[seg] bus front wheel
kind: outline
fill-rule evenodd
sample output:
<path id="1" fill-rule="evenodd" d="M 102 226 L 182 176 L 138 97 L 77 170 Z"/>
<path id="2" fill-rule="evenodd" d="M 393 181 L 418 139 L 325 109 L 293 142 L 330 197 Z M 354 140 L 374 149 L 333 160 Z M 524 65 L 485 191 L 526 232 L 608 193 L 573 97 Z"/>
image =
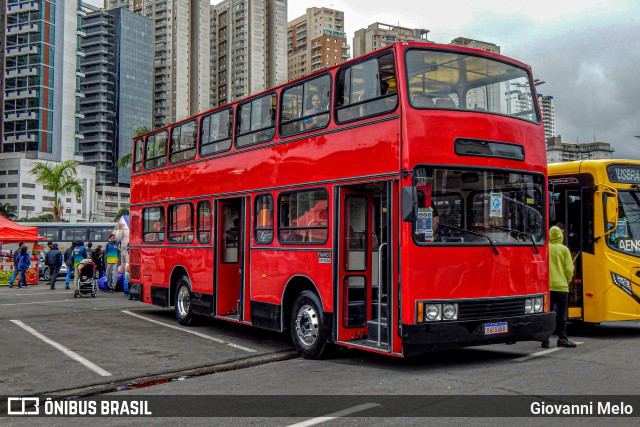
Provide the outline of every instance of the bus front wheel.
<path id="1" fill-rule="evenodd" d="M 306 359 L 316 359 L 321 358 L 326 351 L 327 346 L 326 339 L 326 332 L 323 326 L 323 318 L 320 301 L 317 295 L 310 291 L 305 290 L 299 294 L 292 308 L 290 325 L 293 342 L 299 353 Z"/>
<path id="2" fill-rule="evenodd" d="M 183 276 L 179 281 L 177 285 L 175 297 L 175 311 L 176 317 L 179 323 L 186 326 L 191 324 L 194 316 L 191 309 L 191 293 L 189 287 L 189 280 L 187 277 Z"/>

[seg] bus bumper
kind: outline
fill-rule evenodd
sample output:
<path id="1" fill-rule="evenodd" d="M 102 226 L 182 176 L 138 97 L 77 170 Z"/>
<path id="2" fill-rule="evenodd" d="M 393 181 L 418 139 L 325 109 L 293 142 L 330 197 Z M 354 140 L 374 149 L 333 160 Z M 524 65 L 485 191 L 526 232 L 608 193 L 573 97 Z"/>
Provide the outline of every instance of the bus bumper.
<path id="1" fill-rule="evenodd" d="M 502 319 L 494 319 L 436 323 L 402 324 L 403 356 L 410 356 L 433 351 L 453 349 L 473 346 L 506 343 L 514 343 L 520 341 L 547 341 L 555 329 L 555 312 L 527 315 Z M 485 335 L 485 324 L 502 322 L 506 321 L 508 326 L 508 332 L 499 334 Z"/>
<path id="2" fill-rule="evenodd" d="M 138 283 L 131 283 L 130 282 L 128 291 L 130 296 L 137 299 L 138 301 L 142 301 L 143 291 L 143 285 Z"/>

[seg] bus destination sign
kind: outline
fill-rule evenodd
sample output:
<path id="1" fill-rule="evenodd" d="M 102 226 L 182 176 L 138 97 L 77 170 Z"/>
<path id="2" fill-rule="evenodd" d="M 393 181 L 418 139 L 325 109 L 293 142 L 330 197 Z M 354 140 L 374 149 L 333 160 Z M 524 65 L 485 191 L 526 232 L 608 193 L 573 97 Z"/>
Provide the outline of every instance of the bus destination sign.
<path id="1" fill-rule="evenodd" d="M 612 182 L 621 183 L 640 184 L 640 167 L 636 166 L 611 165 L 607 167 L 608 178 Z"/>

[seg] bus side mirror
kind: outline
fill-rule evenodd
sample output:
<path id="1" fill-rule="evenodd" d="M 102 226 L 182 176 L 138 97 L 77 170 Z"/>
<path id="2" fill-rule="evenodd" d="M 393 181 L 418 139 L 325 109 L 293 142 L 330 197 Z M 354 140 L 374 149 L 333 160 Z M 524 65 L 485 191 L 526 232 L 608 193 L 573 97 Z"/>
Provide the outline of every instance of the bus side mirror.
<path id="1" fill-rule="evenodd" d="M 618 219 L 618 198 L 615 196 L 609 195 L 606 199 L 606 213 L 607 223 L 613 224 L 614 228 L 616 227 Z"/>
<path id="2" fill-rule="evenodd" d="M 403 187 L 402 190 L 401 204 L 402 210 L 402 220 L 406 222 L 411 222 L 415 221 L 416 215 L 416 209 L 418 198 L 418 194 L 416 186 L 410 186 L 408 187 Z"/>
<path id="3" fill-rule="evenodd" d="M 555 202 L 553 192 L 549 191 L 548 194 L 548 199 L 549 217 L 549 221 L 552 222 L 556 220 Z"/>

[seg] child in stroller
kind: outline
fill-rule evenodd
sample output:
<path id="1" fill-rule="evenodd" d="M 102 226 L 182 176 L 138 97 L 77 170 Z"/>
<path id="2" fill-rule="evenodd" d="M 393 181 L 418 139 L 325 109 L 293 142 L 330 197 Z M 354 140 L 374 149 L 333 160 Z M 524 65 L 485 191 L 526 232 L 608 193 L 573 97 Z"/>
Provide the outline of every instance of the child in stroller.
<path id="1" fill-rule="evenodd" d="M 74 293 L 74 298 L 86 294 L 91 294 L 91 297 L 96 298 L 97 286 L 94 277 L 94 273 L 96 270 L 96 266 L 91 259 L 84 259 L 77 265 L 76 276 L 77 274 L 76 289 Z"/>

